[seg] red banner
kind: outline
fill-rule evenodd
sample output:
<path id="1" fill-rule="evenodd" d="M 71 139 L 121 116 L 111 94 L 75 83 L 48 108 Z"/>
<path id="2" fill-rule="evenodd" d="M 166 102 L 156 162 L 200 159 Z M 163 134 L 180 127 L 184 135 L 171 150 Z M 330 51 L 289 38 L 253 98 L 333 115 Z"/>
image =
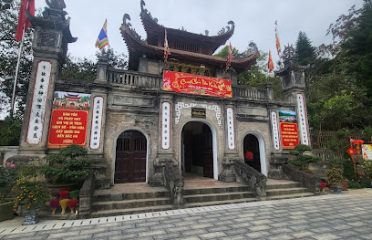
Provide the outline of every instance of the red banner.
<path id="1" fill-rule="evenodd" d="M 162 89 L 166 91 L 170 91 L 180 93 L 192 94 L 195 95 L 212 96 L 224 98 L 232 98 L 232 93 L 231 80 L 229 80 L 218 78 L 213 78 L 199 75 L 195 75 L 186 73 L 170 71 L 164 71 L 163 76 L 163 82 Z"/>
<path id="2" fill-rule="evenodd" d="M 86 144 L 86 131 L 88 116 L 88 111 L 82 110 L 58 109 L 54 109 L 52 112 L 51 121 L 48 140 L 48 144 L 49 148 L 58 148 L 63 146 L 67 146 L 73 144 L 80 145 L 82 146 Z"/>
<path id="3" fill-rule="evenodd" d="M 281 135 L 282 145 L 283 149 L 294 149 L 299 143 L 299 139 L 298 132 L 297 123 L 283 122 L 281 122 L 280 125 Z"/>

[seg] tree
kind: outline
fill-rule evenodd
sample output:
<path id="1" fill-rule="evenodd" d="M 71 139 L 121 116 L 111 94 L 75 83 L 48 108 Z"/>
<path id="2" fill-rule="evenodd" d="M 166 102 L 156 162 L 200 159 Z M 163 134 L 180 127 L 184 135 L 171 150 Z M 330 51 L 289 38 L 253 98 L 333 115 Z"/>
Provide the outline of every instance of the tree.
<path id="1" fill-rule="evenodd" d="M 15 68 L 17 61 L 17 56 L 19 49 L 19 43 L 15 41 L 15 32 L 17 21 L 19 1 L 11 0 L 0 0 L 0 78 L 0 92 L 3 93 L 0 97 L 0 112 L 5 110 L 4 108 L 10 101 L 12 93 L 14 80 Z M 26 31 L 24 38 L 24 48 L 21 57 L 17 88 L 16 92 L 17 96 L 16 100 L 18 108 L 16 110 L 16 114 L 22 116 L 27 97 L 28 83 L 30 78 L 32 63 L 31 45 L 32 45 L 31 31 L 30 29 Z"/>
<path id="2" fill-rule="evenodd" d="M 315 49 L 312 45 L 308 37 L 307 36 L 305 32 L 300 31 L 298 37 L 296 44 L 296 60 L 299 65 L 301 65 L 305 66 L 314 63 L 316 57 L 315 53 Z"/>

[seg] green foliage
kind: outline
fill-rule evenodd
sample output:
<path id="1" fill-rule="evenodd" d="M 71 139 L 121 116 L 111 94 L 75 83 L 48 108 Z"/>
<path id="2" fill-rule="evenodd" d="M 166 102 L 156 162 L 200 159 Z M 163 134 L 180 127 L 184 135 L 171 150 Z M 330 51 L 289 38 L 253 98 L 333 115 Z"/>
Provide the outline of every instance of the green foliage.
<path id="1" fill-rule="evenodd" d="M 43 172 L 48 180 L 48 181 L 52 183 L 63 184 L 81 184 L 90 174 L 90 168 L 89 170 L 90 163 L 87 156 L 87 152 L 84 148 L 75 145 L 71 145 L 61 150 L 56 154 L 49 154 L 46 158 L 47 164 L 43 168 Z"/>
<path id="2" fill-rule="evenodd" d="M 21 125 L 22 121 L 21 119 L 17 117 L 13 118 L 7 117 L 0 126 L 0 146 L 16 146 L 19 144 L 19 140 L 21 129 Z"/>
<path id="3" fill-rule="evenodd" d="M 298 155 L 302 155 L 305 151 L 311 151 L 311 148 L 307 145 L 302 144 L 298 144 L 295 148 L 296 149 L 291 150 L 290 153 L 290 154 L 298 156 Z"/>
<path id="4" fill-rule="evenodd" d="M 4 107 L 9 103 L 12 94 L 15 70 L 15 68 L 17 61 L 17 56 L 19 49 L 19 43 L 15 41 L 15 33 L 17 21 L 19 1 L 11 0 L 1 0 L 0 3 L 1 8 L 0 13 L 0 88 L 0 92 L 5 93 L 0 95 L 0 111 L 4 111 Z M 32 43 L 31 30 L 30 29 L 25 32 L 23 51 L 21 57 L 17 89 L 17 96 L 16 100 L 18 104 L 18 115 L 22 116 L 27 98 L 28 83 L 30 78 L 32 65 L 32 54 L 31 43 Z"/>
<path id="5" fill-rule="evenodd" d="M 300 31 L 298 37 L 296 44 L 296 60 L 299 65 L 303 65 L 304 66 L 310 64 L 311 64 L 315 61 L 316 57 L 315 53 L 315 49 L 311 44 L 311 42 L 307 36 L 305 32 Z"/>
<path id="6" fill-rule="evenodd" d="M 342 169 L 337 167 L 335 167 L 328 169 L 326 173 L 327 179 L 327 181 L 330 186 L 337 186 L 341 184 L 344 179 L 343 175 L 342 174 Z"/>
<path id="7" fill-rule="evenodd" d="M 20 177 L 16 182 L 16 183 L 11 190 L 16 194 L 14 207 L 16 208 L 20 205 L 28 209 L 34 209 L 43 206 L 48 199 L 49 199 L 49 195 L 46 186 L 44 182 L 36 181 L 27 177 Z"/>
<path id="8" fill-rule="evenodd" d="M 83 59 L 75 59 L 71 56 L 67 56 L 67 57 L 64 64 L 62 68 L 61 77 L 63 80 L 74 81 L 84 81 L 88 82 L 94 80 L 96 76 L 96 64 L 92 61 L 85 58 Z"/>
<path id="9" fill-rule="evenodd" d="M 6 167 L 2 166 L 4 165 L 0 165 L 0 202 L 4 200 L 4 198 L 9 197 L 9 193 L 16 179 L 16 171 L 14 168 Z"/>

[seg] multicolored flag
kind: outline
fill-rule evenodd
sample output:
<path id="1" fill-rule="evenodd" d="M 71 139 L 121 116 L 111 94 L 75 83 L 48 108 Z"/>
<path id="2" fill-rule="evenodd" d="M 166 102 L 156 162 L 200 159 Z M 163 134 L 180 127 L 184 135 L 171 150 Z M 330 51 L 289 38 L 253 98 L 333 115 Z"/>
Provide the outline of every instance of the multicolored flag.
<path id="1" fill-rule="evenodd" d="M 167 62 L 168 58 L 170 54 L 170 52 L 167 36 L 167 31 L 165 28 L 164 41 L 164 62 Z"/>
<path id="2" fill-rule="evenodd" d="M 95 45 L 96 45 L 97 48 L 101 49 L 107 46 L 109 46 L 109 43 L 107 33 L 107 19 L 106 19 L 102 28 L 99 34 Z"/>
<path id="3" fill-rule="evenodd" d="M 275 32 L 276 46 L 277 52 L 280 57 L 281 54 L 281 45 L 279 35 L 278 28 L 278 24 L 276 20 L 275 23 Z"/>
<path id="4" fill-rule="evenodd" d="M 16 35 L 15 37 L 17 42 L 21 41 L 23 38 L 24 32 L 27 28 L 31 27 L 31 24 L 29 20 L 26 15 L 26 12 L 30 12 L 28 13 L 33 16 L 35 15 L 35 0 L 22 0 L 21 3 L 18 19 L 18 23 L 16 31 Z"/>
<path id="5" fill-rule="evenodd" d="M 271 50 L 269 50 L 268 62 L 267 64 L 268 72 L 271 73 L 274 69 L 274 63 L 272 57 Z"/>
<path id="6" fill-rule="evenodd" d="M 231 66 L 232 61 L 233 57 L 233 51 L 231 43 L 231 41 L 228 46 L 228 52 L 226 62 L 226 66 L 225 71 L 227 71 Z"/>

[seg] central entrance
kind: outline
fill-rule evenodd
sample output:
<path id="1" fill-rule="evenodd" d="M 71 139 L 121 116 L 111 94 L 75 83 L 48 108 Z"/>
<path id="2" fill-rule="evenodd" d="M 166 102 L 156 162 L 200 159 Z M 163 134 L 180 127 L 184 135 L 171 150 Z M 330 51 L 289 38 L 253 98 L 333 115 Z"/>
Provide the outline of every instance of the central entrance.
<path id="1" fill-rule="evenodd" d="M 183 155 L 182 170 L 183 174 L 191 173 L 192 174 L 205 177 L 212 178 L 214 177 L 213 166 L 213 147 L 212 132 L 210 128 L 207 124 L 200 122 L 189 122 L 183 127 L 182 134 L 182 157 Z"/>

